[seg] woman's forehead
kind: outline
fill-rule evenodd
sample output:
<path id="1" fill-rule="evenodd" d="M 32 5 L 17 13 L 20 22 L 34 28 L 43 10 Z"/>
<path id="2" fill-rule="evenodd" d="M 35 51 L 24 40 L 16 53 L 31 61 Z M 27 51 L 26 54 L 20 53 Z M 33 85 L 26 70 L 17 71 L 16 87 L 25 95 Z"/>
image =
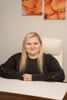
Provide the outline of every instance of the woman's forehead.
<path id="1" fill-rule="evenodd" d="M 39 41 L 38 37 L 31 37 L 27 39 L 27 42 L 36 42 L 34 41 L 38 42 L 39 42 Z"/>

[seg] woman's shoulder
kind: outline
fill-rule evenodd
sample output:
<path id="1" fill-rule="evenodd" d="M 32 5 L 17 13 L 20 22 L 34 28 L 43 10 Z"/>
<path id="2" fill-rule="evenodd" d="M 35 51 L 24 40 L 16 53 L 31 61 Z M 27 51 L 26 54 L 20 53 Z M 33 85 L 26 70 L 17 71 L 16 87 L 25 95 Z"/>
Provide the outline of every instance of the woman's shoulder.
<path id="1" fill-rule="evenodd" d="M 21 54 L 21 52 L 17 52 L 19 53 L 15 53 L 14 56 L 20 56 Z"/>
<path id="2" fill-rule="evenodd" d="M 43 53 L 43 57 L 46 59 L 54 59 L 54 56 L 52 54 L 48 53 Z"/>
<path id="3" fill-rule="evenodd" d="M 21 52 L 17 52 L 19 53 L 15 53 L 9 58 L 20 58 L 21 56 Z"/>
<path id="4" fill-rule="evenodd" d="M 21 58 L 21 54 L 23 53 L 19 52 L 17 53 L 15 53 L 9 58 L 16 61 L 19 61 Z"/>
<path id="5" fill-rule="evenodd" d="M 43 56 L 49 57 L 47 56 L 54 56 L 52 54 L 48 53 L 43 53 Z"/>
<path id="6" fill-rule="evenodd" d="M 22 53 L 20 52 L 13 54 L 14 57 L 20 57 Z"/>

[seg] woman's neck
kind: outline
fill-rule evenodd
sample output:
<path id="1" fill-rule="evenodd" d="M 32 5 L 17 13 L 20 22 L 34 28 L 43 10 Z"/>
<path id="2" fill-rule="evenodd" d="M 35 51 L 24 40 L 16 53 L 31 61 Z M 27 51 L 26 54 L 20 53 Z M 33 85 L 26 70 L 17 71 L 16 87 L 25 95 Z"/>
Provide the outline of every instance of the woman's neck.
<path id="1" fill-rule="evenodd" d="M 28 57 L 34 59 L 38 58 L 38 55 L 28 55 Z"/>

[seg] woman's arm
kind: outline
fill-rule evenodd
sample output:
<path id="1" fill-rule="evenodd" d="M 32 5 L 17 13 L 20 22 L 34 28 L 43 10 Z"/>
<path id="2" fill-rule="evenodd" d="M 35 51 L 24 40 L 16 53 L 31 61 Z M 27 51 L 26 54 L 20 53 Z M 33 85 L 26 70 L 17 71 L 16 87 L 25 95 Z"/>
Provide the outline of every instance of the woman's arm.
<path id="1" fill-rule="evenodd" d="M 14 79 L 22 79 L 22 75 L 21 74 L 18 70 L 17 65 L 19 61 L 20 57 L 20 54 L 16 54 L 12 56 L 4 63 L 5 64 L 0 65 L 0 76 L 5 78 Z"/>
<path id="2" fill-rule="evenodd" d="M 39 74 L 36 74 L 32 75 L 32 80 L 46 81 L 57 81 L 62 82 L 65 78 L 64 72 L 62 68 L 61 67 L 58 62 L 52 55 L 48 54 L 49 55 L 45 55 L 45 61 L 46 65 L 44 64 L 44 73 L 42 74 L 43 73 Z M 46 66 L 46 69 L 45 67 Z"/>

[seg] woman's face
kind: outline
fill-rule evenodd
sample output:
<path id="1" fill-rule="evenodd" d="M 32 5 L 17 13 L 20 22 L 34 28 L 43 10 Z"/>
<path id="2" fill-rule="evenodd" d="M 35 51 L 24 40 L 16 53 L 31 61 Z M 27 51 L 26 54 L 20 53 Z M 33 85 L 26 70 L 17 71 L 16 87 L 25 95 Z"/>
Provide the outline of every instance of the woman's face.
<path id="1" fill-rule="evenodd" d="M 26 50 L 26 51 L 28 54 L 28 56 L 35 57 L 37 56 L 40 49 L 40 43 L 38 38 L 37 37 L 33 37 L 28 40 L 27 41 L 25 46 Z"/>

